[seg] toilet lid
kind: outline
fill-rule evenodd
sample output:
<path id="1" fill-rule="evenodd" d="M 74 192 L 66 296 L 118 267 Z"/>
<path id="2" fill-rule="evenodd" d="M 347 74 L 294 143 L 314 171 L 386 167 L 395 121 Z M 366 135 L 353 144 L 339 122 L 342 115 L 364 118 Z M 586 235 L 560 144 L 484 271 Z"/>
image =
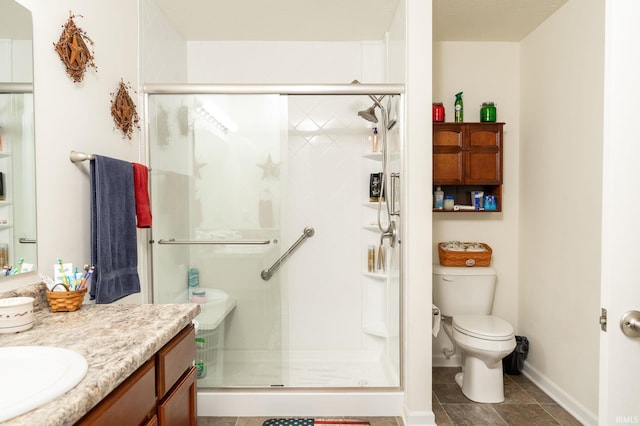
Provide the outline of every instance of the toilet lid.
<path id="1" fill-rule="evenodd" d="M 490 315 L 455 315 L 452 320 L 454 328 L 460 332 L 473 337 L 488 340 L 506 340 L 512 337 L 514 332 L 512 325 L 500 318 Z"/>

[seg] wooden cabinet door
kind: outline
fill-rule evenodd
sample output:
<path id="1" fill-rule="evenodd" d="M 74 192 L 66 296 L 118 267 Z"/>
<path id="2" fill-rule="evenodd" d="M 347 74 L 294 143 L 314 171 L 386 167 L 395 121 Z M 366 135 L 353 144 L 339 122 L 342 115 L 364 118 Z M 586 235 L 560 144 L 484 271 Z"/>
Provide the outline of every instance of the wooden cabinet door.
<path id="1" fill-rule="evenodd" d="M 156 407 L 155 363 L 153 357 L 141 367 L 76 424 L 77 425 L 107 426 L 120 425 L 146 425 L 155 413 Z"/>
<path id="2" fill-rule="evenodd" d="M 189 325 L 161 349 L 157 352 L 157 391 L 158 399 L 162 399 L 165 395 L 193 364 L 195 360 L 195 330 L 193 325 Z"/>
<path id="3" fill-rule="evenodd" d="M 191 367 L 187 373 L 183 376 L 175 387 L 169 392 L 167 396 L 158 406 L 158 426 L 173 426 L 177 425 L 184 426 L 196 426 L 197 421 L 196 392 L 196 367 Z"/>
<path id="4" fill-rule="evenodd" d="M 450 123 L 434 124 L 433 135 L 433 181 L 434 185 L 464 185 L 463 145 L 464 141 L 461 124 Z"/>
<path id="5" fill-rule="evenodd" d="M 479 123 L 477 124 L 465 124 L 464 135 L 463 149 L 464 155 L 464 183 L 467 185 L 498 185 L 502 183 L 502 124 Z"/>

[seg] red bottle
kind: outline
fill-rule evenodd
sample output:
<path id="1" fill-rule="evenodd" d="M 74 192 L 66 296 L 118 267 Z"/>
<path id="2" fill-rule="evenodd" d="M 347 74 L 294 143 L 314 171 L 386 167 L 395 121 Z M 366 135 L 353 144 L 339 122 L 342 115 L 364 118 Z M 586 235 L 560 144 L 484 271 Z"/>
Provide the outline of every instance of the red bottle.
<path id="1" fill-rule="evenodd" d="M 432 118 L 433 122 L 444 122 L 445 120 L 445 109 L 442 103 L 433 103 L 432 108 Z"/>

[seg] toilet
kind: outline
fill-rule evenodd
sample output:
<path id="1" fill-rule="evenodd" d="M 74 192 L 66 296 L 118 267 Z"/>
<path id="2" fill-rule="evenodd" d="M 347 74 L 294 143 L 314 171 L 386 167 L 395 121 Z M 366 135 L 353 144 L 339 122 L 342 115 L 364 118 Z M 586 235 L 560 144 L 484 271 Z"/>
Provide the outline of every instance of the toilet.
<path id="1" fill-rule="evenodd" d="M 496 271 L 490 267 L 448 267 L 437 264 L 433 266 L 433 303 L 438 306 L 445 323 L 445 331 L 453 339 L 454 345 L 462 352 L 462 372 L 456 374 L 455 380 L 465 396 L 473 401 L 483 403 L 498 403 L 504 401 L 504 391 L 502 358 L 510 354 L 516 346 L 513 326 L 506 321 L 491 314 L 496 280 Z M 446 327 L 453 329 L 451 334 Z"/>

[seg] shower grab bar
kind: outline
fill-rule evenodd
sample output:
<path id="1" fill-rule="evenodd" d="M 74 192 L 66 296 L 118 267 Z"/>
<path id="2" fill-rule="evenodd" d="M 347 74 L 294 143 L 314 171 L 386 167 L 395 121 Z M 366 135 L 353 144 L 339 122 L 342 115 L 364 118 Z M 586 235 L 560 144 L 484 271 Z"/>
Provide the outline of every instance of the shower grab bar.
<path id="1" fill-rule="evenodd" d="M 265 245 L 270 244 L 271 240 L 254 240 L 256 241 L 248 240 L 182 240 L 178 240 L 171 238 L 173 239 L 162 239 L 158 240 L 158 244 L 181 245 L 191 245 L 189 244 L 198 245 Z"/>
<path id="2" fill-rule="evenodd" d="M 35 244 L 36 242 L 36 240 L 35 239 L 31 239 L 23 237 L 22 237 L 18 239 L 19 243 L 28 244 Z"/>
<path id="3" fill-rule="evenodd" d="M 292 254 L 305 239 L 313 236 L 315 232 L 314 227 L 305 227 L 302 234 L 292 245 L 286 252 L 282 254 L 280 258 L 269 268 L 262 271 L 261 274 L 261 278 L 267 282 L 272 276 L 274 272 L 278 269 L 282 262 Z"/>

